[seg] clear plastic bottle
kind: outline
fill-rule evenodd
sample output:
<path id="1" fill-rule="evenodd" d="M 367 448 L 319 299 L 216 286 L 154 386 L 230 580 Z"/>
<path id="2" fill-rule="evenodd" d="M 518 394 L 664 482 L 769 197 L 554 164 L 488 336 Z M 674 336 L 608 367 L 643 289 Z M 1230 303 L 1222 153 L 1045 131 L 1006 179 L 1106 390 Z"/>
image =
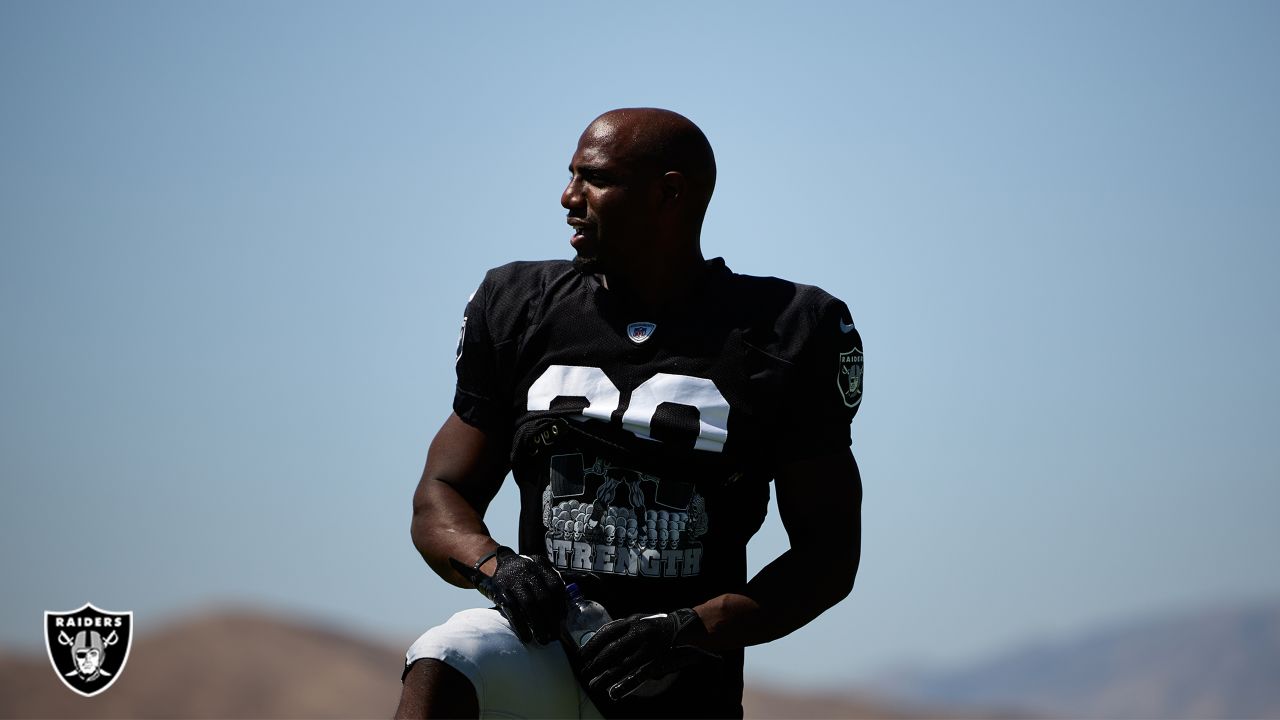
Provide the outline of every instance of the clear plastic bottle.
<path id="1" fill-rule="evenodd" d="M 603 605 L 585 598 L 576 583 L 570 583 L 566 585 L 569 601 L 569 607 L 564 620 L 564 628 L 567 634 L 579 648 L 583 646 L 595 633 L 601 627 L 612 620 Z"/>

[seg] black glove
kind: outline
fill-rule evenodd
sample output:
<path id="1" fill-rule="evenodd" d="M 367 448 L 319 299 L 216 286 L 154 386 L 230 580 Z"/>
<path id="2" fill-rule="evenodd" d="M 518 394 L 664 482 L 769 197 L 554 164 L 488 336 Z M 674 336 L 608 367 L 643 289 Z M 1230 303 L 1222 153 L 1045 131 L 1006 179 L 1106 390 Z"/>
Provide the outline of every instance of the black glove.
<path id="1" fill-rule="evenodd" d="M 605 624 L 578 652 L 579 678 L 591 694 L 598 696 L 604 692 L 611 701 L 617 701 L 634 693 L 636 697 L 648 697 L 661 692 L 671 685 L 678 672 L 694 664 L 716 661 L 720 657 L 691 644 L 708 633 L 697 613 L 690 609 L 680 609 L 671 613 L 651 615 L 637 614 Z"/>
<path id="2" fill-rule="evenodd" d="M 497 566 L 491 577 L 450 557 L 450 564 L 495 605 L 524 643 L 535 640 L 545 645 L 555 639 L 566 611 L 567 596 L 563 581 L 545 554 L 534 557 L 516 554 L 510 547 L 502 546 L 496 550 Z"/>

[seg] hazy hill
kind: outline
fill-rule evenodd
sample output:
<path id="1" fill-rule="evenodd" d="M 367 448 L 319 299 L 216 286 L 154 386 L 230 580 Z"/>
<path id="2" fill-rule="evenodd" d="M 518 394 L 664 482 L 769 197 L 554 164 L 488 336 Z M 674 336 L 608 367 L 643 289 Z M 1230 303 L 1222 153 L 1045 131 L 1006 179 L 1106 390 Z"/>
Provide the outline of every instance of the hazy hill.
<path id="1" fill-rule="evenodd" d="M 949 672 L 923 673 L 891 684 L 898 695 L 945 706 L 992 705 L 1028 708 L 1051 715 L 1085 718 L 1280 718 L 1280 601 L 1244 608 L 1193 613 L 1108 628 L 1065 642 L 1034 646 L 980 665 Z"/>
<path id="2" fill-rule="evenodd" d="M 744 702 L 748 718 L 1018 717 L 1028 712 L 993 713 L 969 708 L 1024 708 L 1047 715 L 1094 718 L 1280 718 L 1280 606 L 1279 602 L 1237 610 L 1200 613 L 1108 628 L 1068 642 L 1041 645 L 963 670 L 921 674 L 884 688 L 913 701 L 907 706 L 855 693 L 802 693 L 750 683 Z M 227 611 L 188 617 L 137 637 L 126 671 L 109 691 L 89 700 L 69 692 L 54 675 L 45 655 L 0 653 L 0 718 L 389 718 L 398 697 L 401 648 L 368 641 L 314 624 L 244 611 Z"/>
<path id="3" fill-rule="evenodd" d="M 63 687 L 44 655 L 0 654 L 0 718 L 388 718 L 398 699 L 402 650 L 312 625 L 251 612 L 233 611 L 189 617 L 137 637 L 126 668 L 116 684 L 101 695 L 86 700 Z M 960 717 L 967 713 L 922 711 L 883 704 L 863 697 L 831 694 L 795 694 L 753 686 L 744 701 L 747 717 L 856 718 Z"/>
<path id="4" fill-rule="evenodd" d="M 396 706 L 400 651 L 313 626 L 305 626 L 254 613 L 238 611 L 191 617 L 136 637 L 126 668 L 114 686 L 95 698 L 83 698 L 67 690 L 53 672 L 46 656 L 0 657 L 0 715 L 7 717 L 53 718 L 180 718 L 389 717 Z"/>

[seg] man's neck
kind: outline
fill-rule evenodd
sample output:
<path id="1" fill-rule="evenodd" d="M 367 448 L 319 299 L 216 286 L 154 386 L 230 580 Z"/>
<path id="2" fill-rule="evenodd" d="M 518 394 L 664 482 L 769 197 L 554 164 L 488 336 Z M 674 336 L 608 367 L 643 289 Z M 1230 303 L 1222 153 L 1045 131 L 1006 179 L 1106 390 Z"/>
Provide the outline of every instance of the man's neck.
<path id="1" fill-rule="evenodd" d="M 602 282 L 606 288 L 624 298 L 626 302 L 656 311 L 665 309 L 684 300 L 700 287 L 706 272 L 706 263 L 700 251 L 696 247 L 690 254 L 677 258 L 665 258 L 641 265 L 633 265 L 622 271 L 610 273 L 602 277 Z"/>

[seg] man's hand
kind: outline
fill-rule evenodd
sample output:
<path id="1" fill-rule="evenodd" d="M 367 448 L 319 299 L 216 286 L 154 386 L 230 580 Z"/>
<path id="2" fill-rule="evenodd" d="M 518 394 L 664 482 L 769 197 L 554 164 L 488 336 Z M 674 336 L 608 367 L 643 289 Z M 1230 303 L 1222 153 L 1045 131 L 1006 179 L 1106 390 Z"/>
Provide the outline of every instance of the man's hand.
<path id="1" fill-rule="evenodd" d="M 643 697 L 658 693 L 670 685 L 679 671 L 696 663 L 718 660 L 717 656 L 693 645 L 706 634 L 706 628 L 693 609 L 681 609 L 671 613 L 651 615 L 637 614 L 605 624 L 579 651 L 580 679 L 591 693 L 598 695 L 604 693 L 615 702 L 633 693 Z"/>
<path id="2" fill-rule="evenodd" d="M 497 567 L 491 577 L 450 557 L 451 563 L 456 570 L 474 584 L 477 589 L 495 604 L 524 643 L 534 640 L 541 644 L 547 644 L 557 637 L 558 631 L 565 614 L 567 599 L 564 582 L 546 556 L 540 555 L 535 558 L 517 554 L 510 547 L 500 546 L 496 552 Z"/>

